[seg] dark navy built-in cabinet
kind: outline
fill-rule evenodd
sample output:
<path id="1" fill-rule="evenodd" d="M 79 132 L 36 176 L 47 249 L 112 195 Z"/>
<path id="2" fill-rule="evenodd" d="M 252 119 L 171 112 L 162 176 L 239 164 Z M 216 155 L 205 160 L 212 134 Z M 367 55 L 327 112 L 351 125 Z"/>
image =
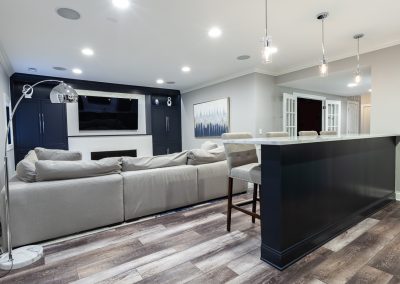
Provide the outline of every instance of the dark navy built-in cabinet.
<path id="1" fill-rule="evenodd" d="M 151 117 L 152 125 L 153 147 L 153 155 L 160 155 L 178 152 L 182 150 L 181 133 L 181 109 L 180 96 L 151 95 Z"/>
<path id="2" fill-rule="evenodd" d="M 68 149 L 67 119 L 66 118 L 66 108 L 65 104 L 51 104 L 46 90 L 38 88 L 31 99 L 23 99 L 20 104 L 15 114 L 13 123 L 14 129 L 14 152 L 16 162 L 22 160 L 29 150 L 39 147 L 43 147 L 53 149 Z M 21 86 L 14 86 L 13 104 L 21 94 Z"/>
<path id="3" fill-rule="evenodd" d="M 65 81 L 77 90 L 89 90 L 107 92 L 128 93 L 141 94 L 146 95 L 146 133 L 141 135 L 153 135 L 153 155 L 160 155 L 182 151 L 181 132 L 181 98 L 179 90 L 175 90 L 115 84 L 44 76 L 40 76 L 17 73 L 11 76 L 10 81 L 13 106 L 22 94 L 23 85 L 28 84 L 33 84 L 43 80 L 53 79 Z M 23 159 L 27 152 L 37 147 L 43 147 L 53 149 L 68 149 L 68 134 L 66 104 L 52 104 L 49 99 L 50 90 L 58 83 L 53 83 L 39 84 L 35 89 L 31 99 L 23 99 L 14 118 L 14 145 L 15 159 L 16 163 Z"/>

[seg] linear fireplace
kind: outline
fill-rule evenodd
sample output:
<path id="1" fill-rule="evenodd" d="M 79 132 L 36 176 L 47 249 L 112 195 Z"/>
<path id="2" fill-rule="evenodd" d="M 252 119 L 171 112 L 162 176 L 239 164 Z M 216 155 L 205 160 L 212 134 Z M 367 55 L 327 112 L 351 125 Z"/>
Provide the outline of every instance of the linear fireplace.
<path id="1" fill-rule="evenodd" d="M 94 160 L 99 160 L 104 158 L 113 157 L 129 156 L 130 157 L 137 157 L 137 150 L 120 150 L 116 151 L 107 151 L 91 152 L 91 159 Z"/>

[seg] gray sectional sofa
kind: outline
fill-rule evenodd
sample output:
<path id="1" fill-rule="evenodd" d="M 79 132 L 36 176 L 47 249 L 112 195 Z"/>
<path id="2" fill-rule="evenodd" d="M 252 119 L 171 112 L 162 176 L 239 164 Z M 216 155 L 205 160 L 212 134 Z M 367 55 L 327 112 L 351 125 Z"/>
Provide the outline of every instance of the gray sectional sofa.
<path id="1" fill-rule="evenodd" d="M 51 180 L 50 175 L 59 176 L 56 169 L 49 167 L 51 161 L 39 161 L 35 164 L 42 163 L 41 168 L 36 168 L 37 175 L 42 177 L 42 181 L 30 182 L 23 181 L 16 177 L 12 178 L 10 186 L 10 198 L 12 242 L 14 247 L 43 241 L 122 222 L 153 214 L 226 196 L 227 192 L 227 165 L 225 160 L 220 157 L 214 162 L 208 156 L 208 150 L 202 150 L 203 156 L 196 152 L 186 151 L 182 153 L 159 157 L 139 158 L 114 158 L 117 164 L 121 168 L 120 172 L 115 174 L 115 168 L 108 174 L 103 172 L 97 175 L 92 169 L 90 177 L 76 177 L 78 167 L 80 162 L 66 162 L 67 166 L 74 165 L 74 177 L 69 179 Z M 238 181 L 234 186 L 234 193 L 246 192 L 248 183 Z M 1 215 L 2 231 L 5 232 L 4 223 L 4 188 L 1 193 L 2 206 Z M 101 161 L 83 162 L 86 170 L 93 163 L 95 171 L 100 167 Z M 5 238 L 1 241 L 5 244 Z M 172 158 L 173 162 L 168 164 Z M 51 168 L 51 174 L 48 173 Z"/>

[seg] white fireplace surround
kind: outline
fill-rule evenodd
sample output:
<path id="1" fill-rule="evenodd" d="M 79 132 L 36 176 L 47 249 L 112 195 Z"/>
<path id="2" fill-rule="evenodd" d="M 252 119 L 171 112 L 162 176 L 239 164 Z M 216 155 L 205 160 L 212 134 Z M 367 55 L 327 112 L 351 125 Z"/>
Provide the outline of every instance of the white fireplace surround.
<path id="1" fill-rule="evenodd" d="M 114 97 L 138 99 L 138 130 L 124 131 L 79 131 L 78 104 L 67 104 L 67 117 L 68 137 L 69 149 L 75 151 L 81 151 L 83 160 L 90 160 L 91 156 L 91 152 L 106 151 L 128 150 L 137 149 L 137 157 L 146 156 L 152 156 L 153 152 L 152 145 L 152 135 L 146 135 L 146 118 L 145 95 L 139 94 L 133 94 L 109 92 L 92 91 L 86 90 L 76 90 L 80 96 Z"/>
<path id="2" fill-rule="evenodd" d="M 153 156 L 152 141 L 152 135 L 139 135 L 133 136 L 94 136 L 72 137 L 68 137 L 69 149 L 73 151 L 78 151 L 82 152 L 82 160 L 91 160 L 91 152 L 107 151 L 128 150 L 137 149 L 137 157 L 149 156 Z"/>

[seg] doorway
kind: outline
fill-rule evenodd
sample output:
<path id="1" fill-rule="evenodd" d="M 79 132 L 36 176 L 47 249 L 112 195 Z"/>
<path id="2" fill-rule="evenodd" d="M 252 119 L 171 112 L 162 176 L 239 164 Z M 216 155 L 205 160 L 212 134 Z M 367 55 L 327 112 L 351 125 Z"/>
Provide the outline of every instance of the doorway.
<path id="1" fill-rule="evenodd" d="M 316 100 L 298 97 L 297 100 L 297 132 L 304 131 L 308 131 L 313 130 L 319 133 L 322 129 L 322 116 L 323 102 L 319 100 Z"/>

